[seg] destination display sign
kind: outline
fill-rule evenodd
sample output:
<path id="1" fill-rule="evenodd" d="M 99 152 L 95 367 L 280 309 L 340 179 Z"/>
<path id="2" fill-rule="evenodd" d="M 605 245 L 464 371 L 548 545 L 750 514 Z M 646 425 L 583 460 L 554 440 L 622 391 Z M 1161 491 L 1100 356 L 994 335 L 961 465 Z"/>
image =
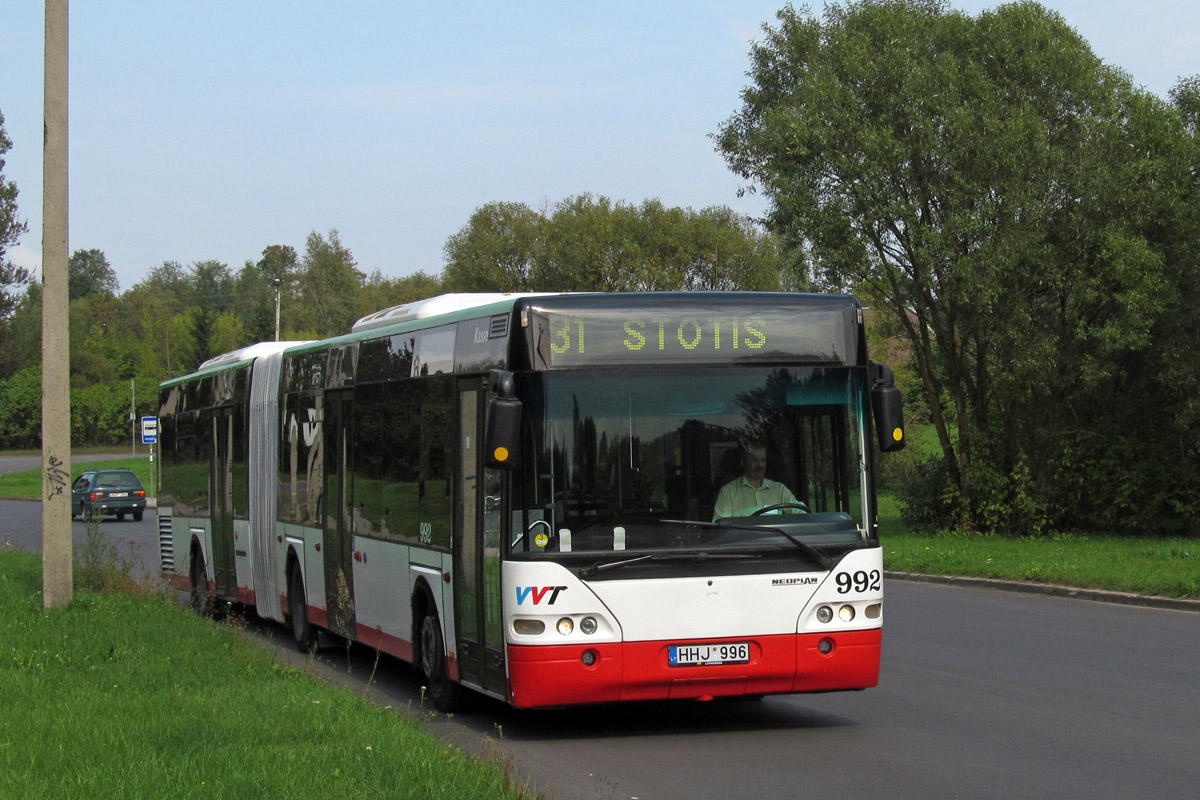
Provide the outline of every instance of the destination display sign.
<path id="1" fill-rule="evenodd" d="M 848 320 L 846 307 L 829 307 L 813 309 L 755 308 L 736 309 L 668 308 L 618 310 L 610 309 L 535 310 L 531 317 L 535 366 L 547 369 L 593 365 L 762 361 L 790 361 L 842 363 L 853 360 L 855 327 Z"/>

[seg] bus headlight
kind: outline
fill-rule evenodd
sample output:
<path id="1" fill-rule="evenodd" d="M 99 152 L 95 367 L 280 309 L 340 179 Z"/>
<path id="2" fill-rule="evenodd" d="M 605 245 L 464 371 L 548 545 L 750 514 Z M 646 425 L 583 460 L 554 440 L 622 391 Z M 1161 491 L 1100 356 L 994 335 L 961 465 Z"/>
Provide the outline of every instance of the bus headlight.
<path id="1" fill-rule="evenodd" d="M 855 610 L 853 606 L 849 605 L 843 605 L 838 612 L 838 616 L 841 621 L 847 623 L 852 621 L 855 617 Z"/>
<path id="2" fill-rule="evenodd" d="M 816 612 L 816 617 L 819 622 L 824 623 L 828 623 L 832 620 L 833 614 L 831 607 L 827 606 L 820 606 Z"/>
<path id="3" fill-rule="evenodd" d="M 594 617 L 586 616 L 580 622 L 580 631 L 587 635 L 592 635 L 597 631 L 598 625 L 597 621 Z"/>
<path id="4" fill-rule="evenodd" d="M 570 635 L 574 629 L 574 624 L 571 618 L 565 617 L 558 621 L 557 625 L 557 629 L 560 634 L 564 636 Z"/>

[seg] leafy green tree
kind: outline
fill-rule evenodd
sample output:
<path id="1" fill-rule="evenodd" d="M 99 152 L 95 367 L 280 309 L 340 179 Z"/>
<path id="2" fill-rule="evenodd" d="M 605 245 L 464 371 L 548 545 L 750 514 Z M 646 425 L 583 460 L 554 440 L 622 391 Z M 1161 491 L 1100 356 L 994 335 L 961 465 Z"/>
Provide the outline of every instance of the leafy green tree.
<path id="1" fill-rule="evenodd" d="M 130 324 L 135 330 L 134 334 L 148 353 L 141 358 L 143 363 L 153 364 L 153 367 L 143 366 L 140 373 L 157 375 L 161 379 L 179 376 L 194 369 L 197 364 L 191 362 L 187 354 L 192 352 L 190 315 L 180 312 L 169 298 L 139 285 L 123 294 L 122 301 Z"/>
<path id="2" fill-rule="evenodd" d="M 33 364 L 39 364 L 41 359 L 41 284 L 33 281 L 19 298 L 9 318 L 0 320 L 0 341 L 4 341 L 4 346 L 0 348 L 0 379 L 10 376 L 23 367 Z"/>
<path id="3" fill-rule="evenodd" d="M 444 249 L 447 265 L 442 278 L 447 291 L 497 292 L 531 288 L 534 265 L 543 217 L 524 204 L 493 202 L 476 209 L 465 226 L 449 238 Z"/>
<path id="4" fill-rule="evenodd" d="M 23 368 L 6 380 L 0 381 L 0 449 L 30 449 L 39 447 L 41 440 L 41 363 L 35 363 Z"/>
<path id="5" fill-rule="evenodd" d="M 297 307 L 292 317 L 306 338 L 331 336 L 348 332 L 358 317 L 358 298 L 365 276 L 358 270 L 351 251 L 342 244 L 337 230 L 332 228 L 325 237 L 314 231 L 307 237 L 298 282 Z"/>
<path id="6" fill-rule="evenodd" d="M 937 0 L 867 0 L 826 8 L 823 19 L 786 7 L 752 51 L 751 85 L 743 93 L 743 108 L 722 126 L 717 141 L 731 167 L 771 198 L 770 227 L 810 257 L 822 288 L 861 288 L 896 321 L 909 341 L 943 455 L 940 467 L 955 497 L 947 523 L 1017 531 L 1088 520 L 1087 503 L 1110 490 L 1115 474 L 1098 469 L 1083 479 L 1092 491 L 1073 496 L 1089 466 L 1076 460 L 1097 439 L 1120 431 L 1121 411 L 1146 398 L 1146 381 L 1125 379 L 1150 348 L 1173 287 L 1163 245 L 1179 221 L 1189 177 L 1180 116 L 1159 100 L 1134 88 L 1125 74 L 1104 65 L 1059 15 L 1031 2 L 1010 3 L 972 18 Z M 1134 499 L 1122 497 L 1119 508 L 1134 510 Z"/>
<path id="7" fill-rule="evenodd" d="M 268 284 L 277 277 L 286 283 L 295 281 L 299 274 L 299 263 L 296 250 L 288 245 L 270 245 L 263 250 L 261 259 L 257 262 L 257 267 Z"/>
<path id="8" fill-rule="evenodd" d="M 254 297 L 254 305 L 247 317 L 252 323 L 246 327 L 248 342 L 273 340 L 275 336 L 276 301 L 279 300 L 280 338 L 288 338 L 283 334 L 288 328 L 290 317 L 297 307 L 297 283 L 300 272 L 299 260 L 296 250 L 288 245 L 271 245 L 263 249 L 261 259 L 255 265 L 261 283 L 251 286 L 249 272 L 245 271 L 240 277 L 239 296 Z"/>
<path id="9" fill-rule="evenodd" d="M 362 288 L 358 312 L 360 317 L 387 308 L 433 297 L 445 291 L 438 277 L 430 275 L 422 271 L 398 278 L 385 278 L 377 268 L 371 274 Z"/>
<path id="10" fill-rule="evenodd" d="M 256 262 L 246 261 L 234 279 L 235 291 L 234 312 L 241 321 L 242 333 L 242 341 L 236 346 L 240 347 L 257 342 L 273 340 L 274 334 L 275 288 L 271 286 Z"/>
<path id="11" fill-rule="evenodd" d="M 100 294 L 115 295 L 119 288 L 117 277 L 104 253 L 100 249 L 75 250 L 68 260 L 68 291 L 70 300 L 90 297 Z"/>
<path id="12" fill-rule="evenodd" d="M 196 365 L 224 351 L 220 347 L 221 342 L 215 341 L 218 318 L 232 308 L 234 297 L 234 279 L 227 265 L 214 260 L 194 262 L 190 269 L 192 331 L 194 339 L 193 359 Z"/>
<path id="13" fill-rule="evenodd" d="M 227 311 L 217 316 L 214 323 L 211 341 L 212 349 L 215 354 L 228 352 L 239 349 L 249 343 L 242 320 L 235 311 Z"/>
<path id="14" fill-rule="evenodd" d="M 13 291 L 31 282 L 29 271 L 12 263 L 7 259 L 7 251 L 19 241 L 21 235 L 27 232 L 27 224 L 18 218 L 17 202 L 18 190 L 14 182 L 6 179 L 4 175 L 4 155 L 13 146 L 4 128 L 4 117 L 0 112 L 0 324 L 10 315 L 17 301 Z"/>
<path id="15" fill-rule="evenodd" d="M 778 289 L 788 261 L 774 237 L 763 233 L 748 219 L 720 206 L 696 212 L 690 209 L 670 208 L 653 199 L 636 206 L 586 194 L 559 201 L 547 216 L 518 203 L 492 203 L 478 209 L 464 227 L 448 240 L 442 283 L 447 291 L 599 291 Z"/>

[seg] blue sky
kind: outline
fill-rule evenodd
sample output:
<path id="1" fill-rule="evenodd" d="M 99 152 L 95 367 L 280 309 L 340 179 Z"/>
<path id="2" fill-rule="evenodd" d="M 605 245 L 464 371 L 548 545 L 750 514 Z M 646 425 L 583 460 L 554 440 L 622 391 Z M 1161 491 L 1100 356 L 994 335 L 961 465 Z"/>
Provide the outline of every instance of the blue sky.
<path id="1" fill-rule="evenodd" d="M 71 7 L 70 249 L 103 249 L 126 290 L 161 262 L 218 259 L 235 270 L 273 243 L 302 248 L 308 232 L 337 228 L 362 269 L 394 276 L 442 270 L 444 244 L 484 202 L 517 200 L 537 209 L 585 191 L 636 204 L 647 198 L 698 209 L 719 204 L 755 216 L 765 207 L 762 197 L 736 197 L 741 182 L 713 149 L 709 135 L 737 109 L 748 66 L 748 47 L 784 3 L 743 0 L 560 2 L 174 2 L 76 2 Z M 1181 76 L 1200 73 L 1200 18 L 1193 0 L 1054 0 L 1045 4 L 1061 12 L 1105 61 L 1125 69 L 1138 84 L 1163 97 Z M 43 2 L 17 0 L 0 11 L 0 111 L 13 144 L 3 173 L 18 184 L 20 215 L 31 228 L 8 257 L 25 267 L 40 267 Z M 962 0 L 952 5 L 972 13 L 997 4 Z"/>

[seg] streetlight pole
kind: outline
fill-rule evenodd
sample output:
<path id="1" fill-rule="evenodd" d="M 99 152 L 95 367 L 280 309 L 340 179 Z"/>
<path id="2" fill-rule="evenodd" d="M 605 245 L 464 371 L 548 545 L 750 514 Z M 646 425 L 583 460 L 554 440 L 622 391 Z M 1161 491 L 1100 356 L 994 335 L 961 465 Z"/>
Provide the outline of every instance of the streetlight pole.
<path id="1" fill-rule="evenodd" d="M 280 303 L 282 279 L 279 277 L 272 278 L 272 284 L 275 288 L 275 341 L 280 341 Z"/>

